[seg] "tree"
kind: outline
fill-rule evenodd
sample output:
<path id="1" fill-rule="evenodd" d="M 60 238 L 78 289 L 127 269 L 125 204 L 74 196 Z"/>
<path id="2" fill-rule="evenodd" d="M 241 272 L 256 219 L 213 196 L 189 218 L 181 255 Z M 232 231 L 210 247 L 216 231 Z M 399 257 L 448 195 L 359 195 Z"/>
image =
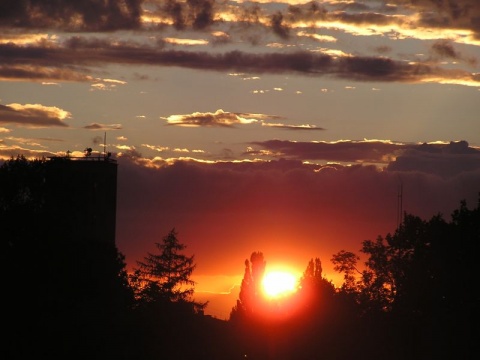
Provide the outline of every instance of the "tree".
<path id="1" fill-rule="evenodd" d="M 301 287 L 301 292 L 306 296 L 319 296 L 323 298 L 332 297 L 335 292 L 335 288 L 333 284 L 329 281 L 323 277 L 322 271 L 323 271 L 320 258 L 312 258 L 309 262 L 305 271 L 300 281 Z M 322 306 L 325 304 L 321 304 Z"/>
<path id="2" fill-rule="evenodd" d="M 178 241 L 176 229 L 172 229 L 166 236 L 164 236 L 161 243 L 156 243 L 157 253 L 149 253 L 144 257 L 144 261 L 137 261 L 138 267 L 134 269 L 134 273 L 130 279 L 135 291 L 137 299 L 144 303 L 167 302 L 173 303 L 180 302 L 186 302 L 201 308 L 207 304 L 196 304 L 191 298 L 193 294 L 195 282 L 191 280 L 191 276 L 196 266 L 194 262 L 194 255 L 188 256 L 182 253 L 186 246 Z"/>
<path id="3" fill-rule="evenodd" d="M 245 267 L 244 276 L 242 280 L 239 296 L 236 306 L 232 309 L 231 318 L 247 315 L 252 315 L 255 311 L 256 306 L 257 308 L 261 290 L 261 282 L 265 271 L 266 263 L 262 252 L 253 252 L 250 257 L 250 262 L 247 258 L 245 261 Z"/>
<path id="4" fill-rule="evenodd" d="M 335 255 L 332 260 L 336 270 L 344 273 L 346 281 L 340 292 L 348 292 L 355 296 L 365 324 L 370 323 L 365 329 L 383 338 L 385 355 L 395 349 L 397 358 L 467 358 L 472 358 L 476 342 L 474 317 L 480 300 L 474 285 L 478 279 L 478 245 L 480 241 L 480 201 L 476 209 L 469 210 L 463 200 L 459 209 L 453 212 L 452 221 L 447 223 L 439 213 L 427 221 L 413 215 L 405 214 L 403 221 L 394 234 L 388 234 L 384 237 L 379 236 L 375 241 L 363 240 L 361 252 L 367 255 L 365 267 L 357 281 L 355 276 L 357 258 L 355 254 L 343 251 Z"/>
<path id="5" fill-rule="evenodd" d="M 0 227 L 2 230 L 2 246 L 10 247 L 17 244 L 22 241 L 28 241 L 31 243 L 37 243 L 41 233 L 40 226 L 44 226 L 45 206 L 45 159 L 27 160 L 24 156 L 20 155 L 15 158 L 12 157 L 0 166 Z M 30 226 L 25 226 L 25 220 L 28 220 Z"/>

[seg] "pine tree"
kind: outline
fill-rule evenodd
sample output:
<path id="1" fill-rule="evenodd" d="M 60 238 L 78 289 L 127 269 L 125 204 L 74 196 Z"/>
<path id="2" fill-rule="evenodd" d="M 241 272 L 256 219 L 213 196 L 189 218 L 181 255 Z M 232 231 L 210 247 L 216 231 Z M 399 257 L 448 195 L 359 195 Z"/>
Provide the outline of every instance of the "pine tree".
<path id="1" fill-rule="evenodd" d="M 188 256 L 182 253 L 186 246 L 178 241 L 176 229 L 172 229 L 166 236 L 164 236 L 161 243 L 155 243 L 159 253 L 149 253 L 144 257 L 144 261 L 137 261 L 138 268 L 134 269 L 134 273 L 130 279 L 135 290 L 137 299 L 144 302 L 149 303 L 162 301 L 173 302 L 192 302 L 191 298 L 193 294 L 195 282 L 190 278 L 196 266 L 194 262 L 194 255 Z"/>

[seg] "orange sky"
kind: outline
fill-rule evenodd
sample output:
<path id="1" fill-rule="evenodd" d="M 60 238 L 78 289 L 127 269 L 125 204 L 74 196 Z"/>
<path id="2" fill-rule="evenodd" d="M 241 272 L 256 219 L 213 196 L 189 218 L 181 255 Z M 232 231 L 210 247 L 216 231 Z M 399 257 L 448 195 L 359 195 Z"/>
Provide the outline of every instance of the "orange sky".
<path id="1" fill-rule="evenodd" d="M 194 162 L 179 162 L 172 166 L 155 169 L 137 165 L 129 158 L 119 158 L 117 232 L 117 244 L 130 266 L 154 249 L 154 242 L 159 241 L 175 226 L 179 240 L 187 245 L 186 253 L 195 255 L 197 266 L 193 277 L 197 282 L 197 291 L 218 293 L 234 291 L 232 296 L 222 295 L 226 303 L 219 311 L 220 299 L 210 296 L 212 308 L 206 310 L 224 319 L 235 304 L 238 289 L 244 270 L 244 261 L 255 251 L 263 251 L 268 267 L 284 263 L 302 274 L 311 258 L 320 257 L 324 275 L 339 285 L 339 280 L 330 263 L 331 256 L 341 250 L 358 252 L 362 241 L 392 232 L 396 228 L 399 185 L 403 186 L 403 210 L 426 219 L 440 212 L 449 220 L 452 211 L 458 207 L 461 199 L 465 199 L 472 204 L 476 203 L 480 180 L 480 153 L 456 154 L 446 151 L 437 154 L 436 166 L 433 154 L 429 151 L 430 165 L 428 171 L 412 168 L 407 171 L 383 169 L 370 166 L 355 166 L 339 167 L 303 165 L 296 161 L 282 161 L 270 163 L 234 164 L 209 164 Z M 467 164 L 461 169 L 461 158 L 475 160 L 478 166 L 471 170 Z M 433 173 L 448 170 L 451 174 L 443 176 Z M 416 160 L 408 160 L 414 165 L 423 155 L 418 152 Z"/>
<path id="2" fill-rule="evenodd" d="M 403 204 L 406 211 L 425 218 L 441 212 L 447 219 L 462 199 L 476 203 L 480 180 L 480 136 L 478 115 L 480 95 L 480 2 L 476 0 L 439 1 L 431 0 L 278 1 L 156 0 L 105 1 L 90 0 L 0 0 L 0 161 L 22 154 L 28 158 L 59 156 L 83 156 L 85 148 L 92 148 L 94 157 L 107 150 L 119 164 L 118 188 L 117 243 L 130 268 L 173 228 L 198 263 L 194 274 L 199 292 L 233 292 L 224 306 L 216 297 L 206 310 L 224 318 L 234 304 L 246 257 L 255 251 L 262 251 L 268 264 L 287 263 L 302 273 L 311 258 L 321 257 L 325 277 L 335 279 L 329 258 L 340 250 L 359 251 L 361 242 L 396 230 L 398 187 L 403 184 Z"/>

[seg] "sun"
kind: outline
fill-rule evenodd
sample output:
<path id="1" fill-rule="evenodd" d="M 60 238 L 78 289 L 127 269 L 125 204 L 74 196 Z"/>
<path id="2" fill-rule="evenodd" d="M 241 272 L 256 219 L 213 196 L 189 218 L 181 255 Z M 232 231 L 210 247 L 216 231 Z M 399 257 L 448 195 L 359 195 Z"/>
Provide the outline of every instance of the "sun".
<path id="1" fill-rule="evenodd" d="M 262 287 L 264 292 L 267 297 L 274 298 L 285 296 L 290 294 L 296 291 L 297 280 L 295 275 L 293 273 L 285 271 L 270 271 L 265 274 L 262 281 Z"/>

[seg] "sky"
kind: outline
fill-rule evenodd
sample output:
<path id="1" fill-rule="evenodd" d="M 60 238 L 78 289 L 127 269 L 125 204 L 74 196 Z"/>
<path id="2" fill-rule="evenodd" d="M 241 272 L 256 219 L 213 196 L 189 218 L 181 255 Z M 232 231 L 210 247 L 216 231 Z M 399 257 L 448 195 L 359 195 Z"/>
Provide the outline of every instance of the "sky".
<path id="1" fill-rule="evenodd" d="M 210 301 L 205 313 L 227 319 L 237 297 L 245 261 L 254 250 L 263 252 L 268 269 L 287 268 L 301 276 L 311 258 L 321 258 L 324 276 L 338 284 L 340 279 L 329 259 L 340 250 L 359 252 L 362 241 L 395 232 L 400 213 L 405 212 L 428 219 L 439 213 L 447 220 L 463 199 L 473 207 L 480 197 L 480 2 L 473 0 L 258 1 L 172 0 L 75 1 L 63 0 L 3 0 L 0 4 L 0 160 L 21 154 L 31 159 L 54 156 L 84 156 L 87 147 L 97 156 L 109 151 L 118 164 L 117 246 L 124 255 L 130 270 L 174 228 L 188 255 L 195 255 L 196 296 Z"/>

